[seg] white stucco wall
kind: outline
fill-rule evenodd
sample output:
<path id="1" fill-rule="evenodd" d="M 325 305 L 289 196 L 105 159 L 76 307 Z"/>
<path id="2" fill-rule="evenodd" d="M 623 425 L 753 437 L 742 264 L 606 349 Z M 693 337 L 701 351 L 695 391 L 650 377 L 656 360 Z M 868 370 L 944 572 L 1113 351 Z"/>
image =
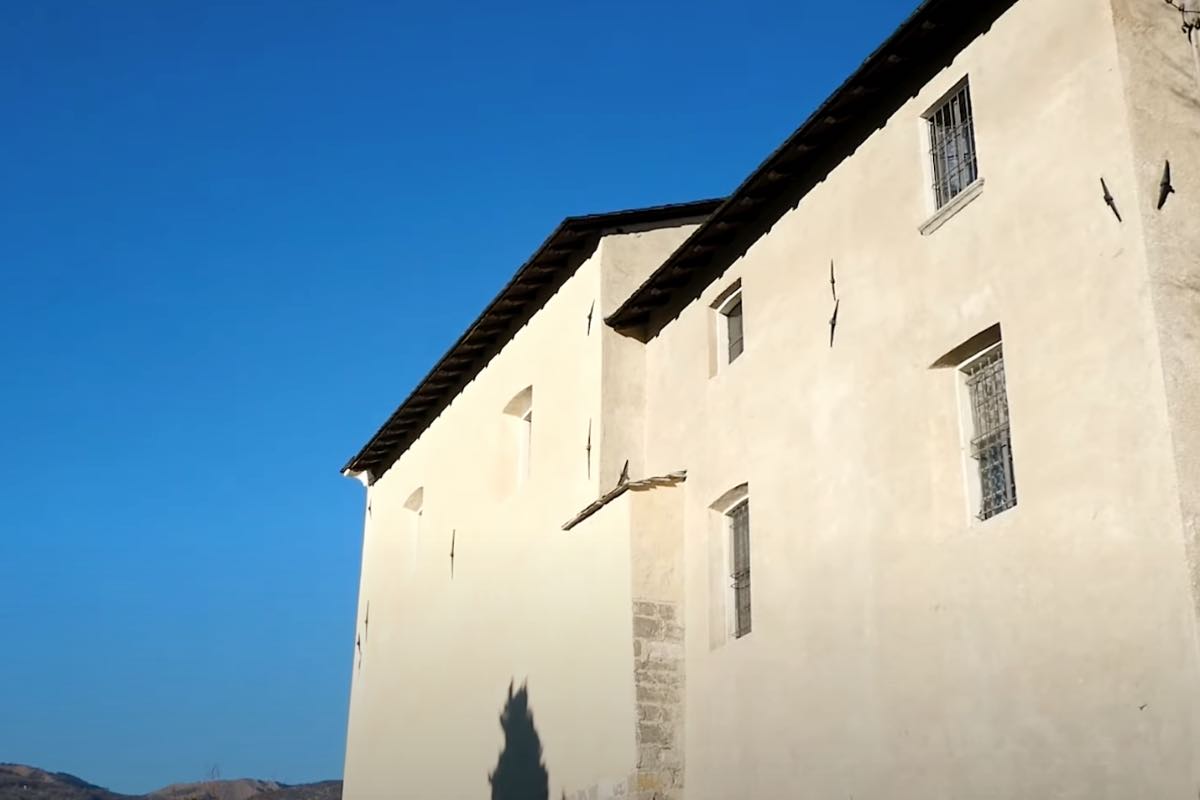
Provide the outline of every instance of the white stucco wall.
<path id="1" fill-rule="evenodd" d="M 604 441 L 600 380 L 603 321 L 598 301 L 589 336 L 586 316 L 601 292 L 601 263 L 640 283 L 694 225 L 608 235 L 595 252 L 369 491 L 357 630 L 365 636 L 361 664 L 354 670 L 345 774 L 347 800 L 406 797 L 475 798 L 489 795 L 488 776 L 504 743 L 498 720 L 511 681 L 528 683 L 530 706 L 544 751 L 552 796 L 626 779 L 635 766 L 628 516 L 598 518 L 567 534 L 560 526 L 600 495 L 600 454 L 622 450 Z M 515 394 L 533 385 L 533 440 L 530 476 L 517 486 L 514 419 L 501 413 Z M 424 489 L 419 538 L 414 542 L 415 514 L 403 506 L 417 488 Z M 589 419 L 593 430 L 591 478 L 588 474 L 586 445 Z M 453 580 L 449 557 L 453 532 L 455 552 Z"/>
<path id="2" fill-rule="evenodd" d="M 686 467 L 687 655 L 687 798 L 735 797 L 1191 797 L 1198 787 L 1197 659 L 1178 490 L 1139 207 L 1143 170 L 1136 166 L 1112 15 L 1102 0 L 1021 0 L 910 101 L 647 346 L 647 473 Z M 1003 327 L 1019 506 L 983 524 L 968 514 L 955 371 L 928 369 L 945 352 L 998 321 Z M 921 115 L 964 75 L 970 78 L 984 191 L 929 237 L 917 231 L 930 212 Z M 754 631 L 745 639 L 720 644 L 709 637 L 714 604 L 705 538 L 714 499 L 742 481 L 751 485 Z M 730 368 L 710 378 L 708 304 L 737 277 L 744 292 L 746 351 Z M 829 346 L 829 259 L 835 259 L 841 303 L 836 343 Z M 1127 220 L 1118 224 L 1100 198 L 1103 174 Z"/>
<path id="3" fill-rule="evenodd" d="M 1179 27 L 1183 19 L 1171 9 L 1132 0 L 1113 0 L 1128 124 L 1131 138 L 1137 208 L 1136 223 L 1142 230 L 1151 297 L 1155 313 L 1182 516 L 1194 597 L 1200 597 L 1200 405 L 1200 263 L 1200 127 L 1200 29 L 1187 36 Z M 1159 209 L 1161 180 L 1170 161 L 1173 191 Z M 1188 0 L 1188 23 L 1200 23 L 1200 4 Z"/>
<path id="4" fill-rule="evenodd" d="M 483 797 L 503 739 L 497 721 L 510 681 L 527 682 L 554 797 L 628 778 L 640 757 L 630 605 L 641 597 L 683 605 L 686 692 L 681 733 L 687 800 L 745 797 L 962 798 L 1186 798 L 1200 790 L 1200 675 L 1195 631 L 1200 519 L 1200 297 L 1196 253 L 1200 246 L 1200 104 L 1176 17 L 1160 0 L 1019 0 L 645 346 L 601 323 L 692 228 L 612 235 L 370 491 L 358 625 L 372 621 L 353 684 L 346 764 L 346 798 Z M 1002 325 L 1019 506 L 983 523 L 971 516 L 956 371 L 929 365 L 994 323 Z M 983 191 L 929 236 L 919 230 L 931 214 L 922 113 L 966 75 L 970 78 Z M 751 495 L 753 633 L 727 641 L 713 502 L 744 482 Z M 735 280 L 742 281 L 747 350 L 731 367 L 712 374 L 712 301 Z M 687 470 L 687 482 L 661 492 L 622 498 L 567 534 L 559 526 L 614 483 L 627 459 L 632 479 Z M 535 435 L 530 480 L 514 489 L 512 433 L 500 410 L 525 386 L 534 386 Z M 1162 213 L 1153 208 L 1163 158 L 1171 158 L 1177 191 Z M 829 347 L 831 258 L 841 299 L 836 341 Z M 404 501 L 421 486 L 426 498 L 418 542 Z M 1124 217 L 1118 223 L 1100 197 L 1103 175 Z M 594 431 L 591 478 L 584 462 L 588 421 Z M 450 531 L 455 533 L 455 577 L 449 578 Z"/>

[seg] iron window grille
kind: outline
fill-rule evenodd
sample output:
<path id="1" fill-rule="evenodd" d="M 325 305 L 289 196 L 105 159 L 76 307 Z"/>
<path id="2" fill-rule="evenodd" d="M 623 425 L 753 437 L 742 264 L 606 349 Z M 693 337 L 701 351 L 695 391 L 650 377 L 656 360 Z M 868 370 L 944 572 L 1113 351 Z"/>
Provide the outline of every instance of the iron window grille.
<path id="1" fill-rule="evenodd" d="M 734 613 L 734 637 L 739 638 L 751 632 L 750 558 L 749 523 L 749 500 L 744 500 L 728 512 L 731 535 L 732 553 L 732 582 Z"/>
<path id="2" fill-rule="evenodd" d="M 1017 501 L 1012 454 L 1009 412 L 1002 347 L 998 346 L 963 368 L 970 399 L 973 425 L 973 437 L 970 442 L 970 452 L 978 467 L 980 494 L 979 519 L 986 520 L 1016 505 Z"/>
<path id="3" fill-rule="evenodd" d="M 941 208 L 975 181 L 978 177 L 978 167 L 971 98 L 968 84 L 965 83 L 928 115 L 930 146 L 936 208 Z"/>

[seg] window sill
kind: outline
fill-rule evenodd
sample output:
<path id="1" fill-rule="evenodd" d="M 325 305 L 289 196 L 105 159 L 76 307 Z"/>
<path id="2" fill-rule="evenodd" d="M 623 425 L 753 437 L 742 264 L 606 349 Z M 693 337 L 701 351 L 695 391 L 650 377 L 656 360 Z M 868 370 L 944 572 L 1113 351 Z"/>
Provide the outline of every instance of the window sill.
<path id="1" fill-rule="evenodd" d="M 731 362 L 727 362 L 717 365 L 716 371 L 709 375 L 710 380 L 719 380 L 724 378 L 739 368 L 739 365 L 745 357 L 745 350 L 744 352 Z"/>
<path id="2" fill-rule="evenodd" d="M 982 177 L 977 179 L 945 205 L 934 213 L 931 217 L 919 226 L 919 231 L 922 236 L 928 236 L 938 229 L 980 195 L 984 186 L 984 180 Z"/>
<path id="3" fill-rule="evenodd" d="M 1003 531 L 1015 524 L 1022 506 L 1018 503 L 984 520 L 979 519 L 976 513 L 972 513 L 968 521 L 968 529 L 980 532 L 986 531 L 990 532 Z"/>

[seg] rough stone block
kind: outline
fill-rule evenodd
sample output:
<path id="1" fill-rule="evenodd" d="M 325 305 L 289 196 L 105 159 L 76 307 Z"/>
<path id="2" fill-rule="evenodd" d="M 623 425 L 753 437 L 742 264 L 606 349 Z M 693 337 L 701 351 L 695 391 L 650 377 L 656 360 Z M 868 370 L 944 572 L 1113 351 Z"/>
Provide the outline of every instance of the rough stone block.
<path id="1" fill-rule="evenodd" d="M 639 673 L 643 673 L 649 681 L 660 682 L 675 680 L 681 671 L 682 665 L 682 659 L 661 654 L 657 656 L 644 654 L 640 662 L 635 668 L 635 679 Z"/>
<path id="2" fill-rule="evenodd" d="M 661 621 L 652 617 L 644 616 L 634 616 L 633 625 L 633 632 L 635 637 L 644 639 L 655 640 L 660 639 L 664 632 L 664 627 Z"/>
<path id="3" fill-rule="evenodd" d="M 636 685 L 654 689 L 671 689 L 680 687 L 681 681 L 676 671 L 666 668 L 639 667 L 635 671 L 635 679 Z"/>
<path id="4" fill-rule="evenodd" d="M 668 661 L 676 661 L 682 659 L 684 653 L 681 645 L 677 643 L 662 641 L 644 642 L 643 657 L 655 661 L 663 662 Z"/>
<path id="5" fill-rule="evenodd" d="M 644 704 L 638 704 L 638 717 L 639 721 L 647 721 L 656 722 L 665 721 L 666 715 L 665 709 L 659 706 Z"/>
<path id="6" fill-rule="evenodd" d="M 660 776 L 656 773 L 641 773 L 638 776 L 637 790 L 641 792 L 653 792 L 662 788 Z"/>
<path id="7" fill-rule="evenodd" d="M 636 616 L 646 616 L 650 617 L 657 616 L 657 604 L 650 601 L 639 600 L 633 602 L 633 611 Z"/>
<path id="8" fill-rule="evenodd" d="M 659 756 L 661 748 L 655 745 L 640 745 L 638 749 L 638 759 L 637 766 L 639 771 L 657 767 L 659 762 Z"/>
<path id="9" fill-rule="evenodd" d="M 638 703 L 652 703 L 667 706 L 681 703 L 681 692 L 674 686 L 670 684 L 646 685 L 639 683 L 636 689 L 636 698 Z"/>
<path id="10" fill-rule="evenodd" d="M 673 738 L 671 730 L 666 726 L 661 724 L 649 722 L 639 722 L 637 730 L 639 744 L 653 744 L 662 745 L 669 744 Z"/>

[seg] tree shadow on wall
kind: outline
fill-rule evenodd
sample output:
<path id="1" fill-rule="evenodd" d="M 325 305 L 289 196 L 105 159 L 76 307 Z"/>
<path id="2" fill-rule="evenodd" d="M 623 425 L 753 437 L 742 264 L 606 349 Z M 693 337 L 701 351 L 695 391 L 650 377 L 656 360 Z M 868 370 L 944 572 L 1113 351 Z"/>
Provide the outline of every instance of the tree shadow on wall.
<path id="1" fill-rule="evenodd" d="M 542 760 L 542 748 L 529 706 L 527 685 L 523 685 L 515 694 L 510 682 L 507 700 L 499 718 L 505 741 L 495 769 L 488 775 L 492 800 L 548 800 L 548 772 Z"/>

